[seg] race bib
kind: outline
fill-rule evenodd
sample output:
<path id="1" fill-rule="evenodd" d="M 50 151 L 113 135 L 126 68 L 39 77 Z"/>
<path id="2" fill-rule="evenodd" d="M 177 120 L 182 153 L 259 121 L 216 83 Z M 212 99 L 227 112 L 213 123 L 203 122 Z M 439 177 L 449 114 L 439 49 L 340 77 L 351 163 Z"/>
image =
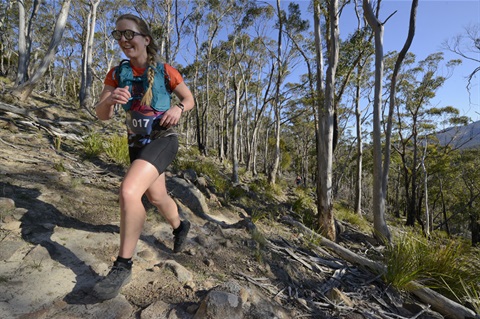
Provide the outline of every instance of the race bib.
<path id="1" fill-rule="evenodd" d="M 152 131 L 153 122 L 157 116 L 153 115 L 146 115 L 142 113 L 135 111 L 129 110 L 126 115 L 126 124 L 129 131 L 135 134 L 144 135 L 150 135 Z"/>

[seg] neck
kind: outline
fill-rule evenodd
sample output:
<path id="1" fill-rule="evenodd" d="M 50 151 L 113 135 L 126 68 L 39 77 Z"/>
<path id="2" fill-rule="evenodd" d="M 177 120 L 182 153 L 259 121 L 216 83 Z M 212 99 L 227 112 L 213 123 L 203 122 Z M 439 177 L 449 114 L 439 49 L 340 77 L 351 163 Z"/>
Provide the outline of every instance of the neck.
<path id="1" fill-rule="evenodd" d="M 148 64 L 148 56 L 147 55 L 140 57 L 136 58 L 132 58 L 130 59 L 130 63 L 134 66 L 138 68 L 147 68 Z"/>

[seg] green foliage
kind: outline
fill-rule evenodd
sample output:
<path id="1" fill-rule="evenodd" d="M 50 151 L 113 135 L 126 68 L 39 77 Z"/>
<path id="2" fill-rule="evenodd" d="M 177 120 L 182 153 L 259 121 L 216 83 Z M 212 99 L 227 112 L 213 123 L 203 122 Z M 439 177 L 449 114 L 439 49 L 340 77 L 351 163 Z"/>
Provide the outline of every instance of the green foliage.
<path id="1" fill-rule="evenodd" d="M 113 135 L 107 139 L 104 146 L 104 150 L 109 159 L 116 163 L 124 166 L 128 166 L 130 164 L 127 137 L 123 135 L 121 136 L 117 135 Z"/>
<path id="2" fill-rule="evenodd" d="M 97 133 L 91 133 L 84 139 L 83 144 L 85 155 L 89 159 L 97 157 L 104 151 L 103 146 L 103 141 L 101 136 Z"/>
<path id="3" fill-rule="evenodd" d="M 238 187 L 233 187 L 228 190 L 229 197 L 233 199 L 239 199 L 246 196 L 247 195 L 247 191 L 244 188 L 240 187 L 236 186 Z"/>
<path id="4" fill-rule="evenodd" d="M 280 167 L 282 171 L 286 171 L 291 165 L 292 161 L 292 157 L 290 153 L 286 152 L 287 153 L 282 153 L 280 165 Z"/>
<path id="5" fill-rule="evenodd" d="M 447 242 L 439 240 L 429 240 L 406 231 L 403 235 L 395 238 L 394 243 L 385 250 L 385 262 L 387 269 L 384 278 L 387 282 L 398 288 L 408 289 L 410 281 L 417 281 L 448 296 L 456 296 L 458 300 L 466 300 L 470 295 L 478 293 L 480 289 L 478 281 L 480 277 L 480 260 L 477 253 L 467 244 L 458 240 L 451 240 Z"/>
<path id="6" fill-rule="evenodd" d="M 231 184 L 227 176 L 223 175 L 219 169 L 219 165 L 204 157 L 198 156 L 187 156 L 183 153 L 181 156 L 177 156 L 177 158 L 174 162 L 174 168 L 181 170 L 192 169 L 200 176 L 205 176 L 209 183 L 214 186 L 216 192 L 223 194 L 229 190 Z M 189 150 L 187 153 L 191 154 Z"/>
<path id="7" fill-rule="evenodd" d="M 66 169 L 62 161 L 58 162 L 60 163 L 55 163 L 54 166 L 55 170 L 59 172 L 66 172 Z"/>
<path id="8" fill-rule="evenodd" d="M 262 219 L 268 216 L 268 213 L 264 211 L 256 210 L 256 209 L 252 211 L 252 214 L 251 219 L 253 223 L 256 223 Z"/>
<path id="9" fill-rule="evenodd" d="M 463 288 L 463 292 L 464 292 L 462 297 L 458 297 L 451 289 L 452 294 L 455 295 L 456 299 L 460 301 L 461 303 L 470 305 L 470 309 L 471 307 L 478 315 L 480 312 L 480 288 L 479 284 L 475 285 L 474 283 L 468 284 L 465 283 L 463 279 L 460 278 L 460 282 Z"/>
<path id="10" fill-rule="evenodd" d="M 295 194 L 297 195 L 297 199 L 293 202 L 292 206 L 292 210 L 299 215 L 301 219 L 303 224 L 312 229 L 316 228 L 315 227 L 316 221 L 316 205 L 313 197 L 308 194 L 306 189 L 300 188 L 295 188 Z"/>
<path id="11" fill-rule="evenodd" d="M 365 233 L 371 233 L 372 229 L 371 225 L 368 220 L 366 220 L 363 216 L 356 213 L 351 209 L 341 203 L 337 202 L 338 203 L 334 203 L 335 217 L 339 220 L 346 222 L 357 227 L 361 231 Z"/>

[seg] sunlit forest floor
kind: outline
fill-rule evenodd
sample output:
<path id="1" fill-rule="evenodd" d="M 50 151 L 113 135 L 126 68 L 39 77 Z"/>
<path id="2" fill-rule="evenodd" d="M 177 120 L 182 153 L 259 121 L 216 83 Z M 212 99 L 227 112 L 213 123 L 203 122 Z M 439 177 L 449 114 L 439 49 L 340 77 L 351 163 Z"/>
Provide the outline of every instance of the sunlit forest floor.
<path id="1" fill-rule="evenodd" d="M 310 191 L 294 186 L 293 176 L 285 175 L 275 187 L 268 186 L 263 178 L 242 177 L 241 185 L 229 185 L 230 166 L 211 158 L 201 158 L 191 147 L 182 146 L 179 157 L 168 173 L 167 178 L 188 180 L 192 173 L 205 177 L 211 187 L 201 195 L 206 204 L 206 212 L 194 211 L 185 198 L 175 198 L 184 217 L 193 221 L 187 247 L 182 254 L 173 255 L 171 229 L 146 202 L 148 217 L 136 254 L 132 282 L 125 287 L 119 297 L 107 302 L 99 303 L 89 297 L 89 290 L 98 277 L 107 272 L 118 249 L 118 189 L 126 167 L 102 154 L 93 157 L 85 151 L 85 138 L 93 133 L 109 136 L 123 132 L 122 120 L 107 124 L 98 122 L 87 112 L 62 101 L 36 94 L 29 104 L 21 105 L 10 100 L 4 102 L 26 111 L 21 114 L 0 109 L 0 139 L 2 164 L 0 168 L 0 318 L 50 318 L 73 317 L 148 318 L 149 311 L 168 313 L 164 318 L 193 318 L 208 292 L 226 282 L 234 281 L 242 287 L 245 318 L 332 318 L 445 318 L 438 311 L 406 291 L 396 289 L 381 276 L 364 267 L 345 260 L 333 250 L 323 247 L 319 238 L 284 221 L 289 218 L 308 226 L 314 223 L 313 200 L 306 200 Z M 358 255 L 382 263 L 386 248 L 371 236 L 371 223 L 365 215 L 359 222 L 344 206 L 337 206 L 341 232 L 337 244 Z M 396 232 L 404 232 L 400 226 Z"/>

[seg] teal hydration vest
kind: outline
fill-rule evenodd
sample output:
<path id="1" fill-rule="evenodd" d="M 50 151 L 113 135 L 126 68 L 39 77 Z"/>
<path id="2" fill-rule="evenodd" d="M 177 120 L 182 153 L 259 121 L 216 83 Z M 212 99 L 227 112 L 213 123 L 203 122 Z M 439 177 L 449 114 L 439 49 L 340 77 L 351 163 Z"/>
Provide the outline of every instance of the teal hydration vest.
<path id="1" fill-rule="evenodd" d="M 134 100 L 138 99 L 142 99 L 144 93 L 148 88 L 148 71 L 150 66 L 146 69 L 143 75 L 139 76 L 133 76 L 133 71 L 129 61 L 124 59 L 116 69 L 116 76 L 120 87 L 124 87 L 129 86 L 129 90 L 132 97 L 127 103 L 122 105 L 125 111 L 131 110 L 130 109 Z M 171 104 L 171 93 L 166 83 L 167 79 L 163 63 L 158 63 L 155 72 L 155 76 L 152 91 L 153 94 L 151 104 L 152 108 L 157 111 L 165 111 L 169 109 Z"/>

